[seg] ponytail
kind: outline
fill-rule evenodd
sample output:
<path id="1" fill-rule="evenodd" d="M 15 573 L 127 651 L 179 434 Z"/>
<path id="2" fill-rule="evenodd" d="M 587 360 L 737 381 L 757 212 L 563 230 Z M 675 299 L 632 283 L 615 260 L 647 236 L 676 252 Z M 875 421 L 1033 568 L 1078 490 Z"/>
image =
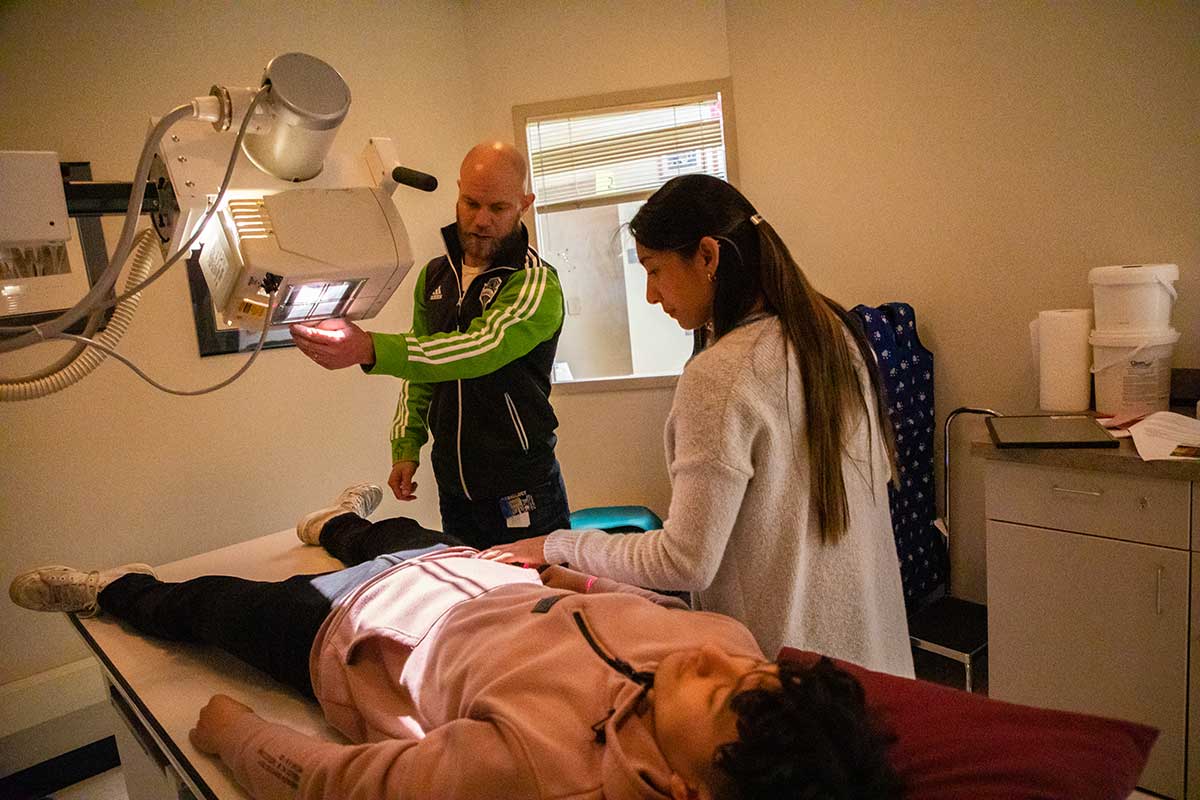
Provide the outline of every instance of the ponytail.
<path id="1" fill-rule="evenodd" d="M 841 456 L 850 433 L 851 422 L 858 413 L 869 419 L 868 401 L 855 365 L 860 358 L 868 372 L 870 389 L 890 465 L 894 464 L 895 446 L 882 383 L 868 342 L 859 324 L 842 306 L 814 289 L 772 226 L 765 221 L 759 224 L 760 268 L 765 306 L 777 314 L 785 335 L 785 350 L 798 364 L 805 403 L 805 430 L 810 468 L 810 499 L 817 516 L 822 542 L 835 543 L 849 526 L 850 512 Z M 851 347 L 858 350 L 857 360 Z"/>

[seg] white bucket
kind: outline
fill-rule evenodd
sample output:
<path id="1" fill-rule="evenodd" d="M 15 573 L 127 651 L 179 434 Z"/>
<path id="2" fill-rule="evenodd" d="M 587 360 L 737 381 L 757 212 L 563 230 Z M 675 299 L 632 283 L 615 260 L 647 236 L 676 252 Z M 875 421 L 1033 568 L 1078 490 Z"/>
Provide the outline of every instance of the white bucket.
<path id="1" fill-rule="evenodd" d="M 1093 288 L 1093 298 L 1096 330 L 1103 332 L 1128 331 L 1164 331 L 1170 328 L 1172 306 L 1177 294 L 1173 284 L 1178 280 L 1179 272 L 1176 264 L 1151 264 L 1101 267 L 1090 269 L 1088 279 Z"/>
<path id="2" fill-rule="evenodd" d="M 1146 414 L 1168 409 L 1170 397 L 1171 363 L 1174 346 L 1181 334 L 1172 328 L 1165 331 L 1135 331 L 1116 333 L 1094 330 L 1088 338 L 1093 350 L 1093 364 L 1091 371 L 1095 377 L 1096 410 L 1099 414 L 1118 416 Z"/>

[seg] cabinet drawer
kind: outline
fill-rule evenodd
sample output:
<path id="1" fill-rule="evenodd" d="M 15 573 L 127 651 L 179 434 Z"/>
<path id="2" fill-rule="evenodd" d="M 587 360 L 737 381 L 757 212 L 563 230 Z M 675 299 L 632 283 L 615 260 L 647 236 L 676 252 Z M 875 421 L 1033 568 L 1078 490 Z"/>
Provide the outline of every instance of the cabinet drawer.
<path id="1" fill-rule="evenodd" d="M 1093 471 L 994 461 L 988 461 L 986 486 L 986 513 L 988 519 L 1062 530 L 1189 550 L 1190 486 L 1184 481 L 1144 478 Z"/>

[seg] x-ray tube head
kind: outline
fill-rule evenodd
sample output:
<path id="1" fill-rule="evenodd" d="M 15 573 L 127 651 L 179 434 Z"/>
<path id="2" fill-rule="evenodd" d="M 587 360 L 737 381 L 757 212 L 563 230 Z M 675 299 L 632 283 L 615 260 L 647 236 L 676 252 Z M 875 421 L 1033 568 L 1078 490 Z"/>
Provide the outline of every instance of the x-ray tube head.
<path id="1" fill-rule="evenodd" d="M 265 101 L 267 124 L 247 133 L 243 143 L 243 151 L 258 168 L 271 175 L 289 181 L 306 181 L 320 173 L 337 132 L 348 111 L 351 98 L 349 87 L 335 69 L 320 59 L 304 53 L 286 53 L 273 58 L 264 71 L 262 84 L 271 86 Z"/>
<path id="2" fill-rule="evenodd" d="M 375 316 L 396 289 L 414 263 L 406 229 L 389 196 L 375 186 L 344 189 L 294 189 L 270 195 L 230 200 L 219 214 L 220 224 L 213 228 L 214 239 L 202 249 L 198 262 L 211 290 L 214 303 L 227 322 L 248 329 L 262 328 L 273 291 L 278 301 L 267 324 L 275 326 L 333 318 L 362 319 Z"/>

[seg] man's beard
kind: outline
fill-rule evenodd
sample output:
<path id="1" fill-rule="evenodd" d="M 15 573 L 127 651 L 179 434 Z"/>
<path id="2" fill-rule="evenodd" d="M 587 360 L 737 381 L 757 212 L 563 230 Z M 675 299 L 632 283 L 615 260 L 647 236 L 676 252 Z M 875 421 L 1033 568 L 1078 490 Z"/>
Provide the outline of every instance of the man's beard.
<path id="1" fill-rule="evenodd" d="M 490 266 L 492 261 L 496 254 L 515 245 L 521 237 L 521 229 L 519 223 L 510 233 L 501 238 L 482 238 L 472 237 L 459 226 L 458 231 L 458 238 L 464 253 L 473 259 L 486 263 Z"/>

